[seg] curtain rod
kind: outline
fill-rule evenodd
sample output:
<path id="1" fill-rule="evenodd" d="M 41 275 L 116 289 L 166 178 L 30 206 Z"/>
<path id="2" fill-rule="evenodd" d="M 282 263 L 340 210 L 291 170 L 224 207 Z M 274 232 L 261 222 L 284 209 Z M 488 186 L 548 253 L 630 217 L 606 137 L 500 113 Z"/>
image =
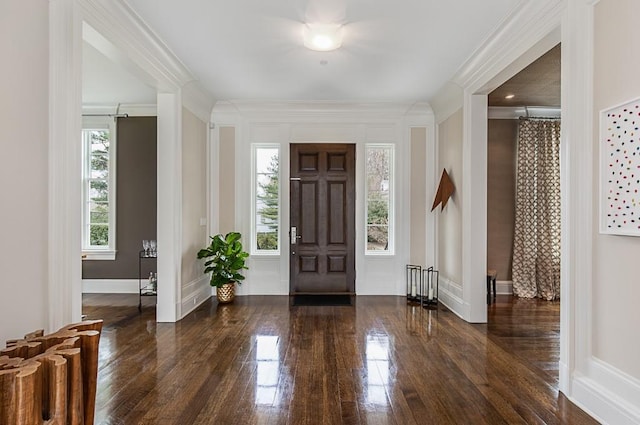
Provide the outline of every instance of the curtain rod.
<path id="1" fill-rule="evenodd" d="M 561 117 L 554 117 L 534 116 L 530 116 L 529 113 L 529 108 L 528 106 L 524 106 L 525 112 L 525 116 L 520 116 L 519 119 L 529 119 L 550 120 L 561 120 Z M 546 109 L 551 109 L 549 108 L 543 108 Z"/>
<path id="2" fill-rule="evenodd" d="M 561 117 L 546 117 L 528 116 L 520 116 L 519 119 L 522 120 L 561 120 Z"/>

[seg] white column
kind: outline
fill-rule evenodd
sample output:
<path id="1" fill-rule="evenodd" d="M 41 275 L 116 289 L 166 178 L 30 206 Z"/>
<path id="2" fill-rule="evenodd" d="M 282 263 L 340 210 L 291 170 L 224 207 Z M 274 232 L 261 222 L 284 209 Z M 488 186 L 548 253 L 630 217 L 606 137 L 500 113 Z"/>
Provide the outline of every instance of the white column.
<path id="1" fill-rule="evenodd" d="M 474 323 L 485 323 L 487 319 L 486 294 L 487 231 L 487 128 L 488 122 L 487 95 L 477 95 L 465 93 L 464 103 L 463 166 L 462 203 L 462 220 L 463 224 L 462 245 L 462 268 L 463 292 L 465 320 Z"/>
<path id="2" fill-rule="evenodd" d="M 592 287 L 593 197 L 590 184 L 593 174 L 592 129 L 593 115 L 593 5 L 597 2 L 592 0 L 574 0 L 568 2 L 562 24 L 562 113 L 561 156 L 561 300 L 559 386 L 561 391 L 571 397 L 574 391 L 572 387 L 576 370 L 586 373 L 591 356 L 592 308 Z"/>
<path id="3" fill-rule="evenodd" d="M 81 320 L 82 303 L 81 296 L 81 153 L 80 147 L 81 119 L 81 70 L 82 32 L 81 21 L 74 7 L 74 0 L 50 0 L 49 30 L 50 40 L 49 69 L 49 179 L 48 288 L 48 331 L 55 330 L 67 324 Z"/>
<path id="4" fill-rule="evenodd" d="M 176 322 L 181 316 L 181 255 L 182 233 L 182 105 L 180 93 L 157 93 L 157 156 L 157 226 L 158 256 L 157 260 L 158 276 L 157 322 Z"/>

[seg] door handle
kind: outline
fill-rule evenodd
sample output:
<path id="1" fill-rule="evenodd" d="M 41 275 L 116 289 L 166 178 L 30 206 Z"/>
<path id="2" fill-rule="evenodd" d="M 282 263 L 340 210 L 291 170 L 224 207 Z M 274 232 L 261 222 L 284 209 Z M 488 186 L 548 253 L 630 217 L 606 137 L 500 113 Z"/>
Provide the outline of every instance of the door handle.
<path id="1" fill-rule="evenodd" d="M 297 242 L 298 237 L 297 234 L 297 228 L 294 226 L 292 226 L 290 231 L 291 245 L 295 245 Z"/>

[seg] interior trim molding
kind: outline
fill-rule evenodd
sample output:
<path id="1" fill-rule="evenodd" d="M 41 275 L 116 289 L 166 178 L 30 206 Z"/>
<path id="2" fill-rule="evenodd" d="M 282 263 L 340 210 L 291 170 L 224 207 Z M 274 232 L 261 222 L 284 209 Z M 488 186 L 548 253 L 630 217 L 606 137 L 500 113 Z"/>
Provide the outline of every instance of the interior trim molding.
<path id="1" fill-rule="evenodd" d="M 517 58 L 531 48 L 533 44 L 543 39 L 557 28 L 562 18 L 565 7 L 563 0 L 538 0 L 534 2 L 519 2 L 510 15 L 505 18 L 491 36 L 487 38 L 475 52 L 461 67 L 452 80 L 458 86 L 466 88 L 472 87 L 476 89 L 487 84 L 487 76 L 495 76 L 515 62 Z M 523 63 L 523 67 L 529 63 Z"/>
<path id="2" fill-rule="evenodd" d="M 463 300 L 468 309 L 463 319 L 472 323 L 486 323 L 487 319 L 486 294 L 486 286 L 478 284 L 486 279 L 487 259 L 487 166 L 488 122 L 487 113 L 488 94 L 472 94 L 466 91 L 464 99 L 463 123 L 462 160 L 462 265 Z"/>
<path id="3" fill-rule="evenodd" d="M 576 374 L 573 381 L 571 401 L 586 411 L 600 422 L 623 425 L 631 425 L 640 423 L 640 381 L 624 373 L 610 365 L 593 357 L 589 362 L 589 376 Z"/>
<path id="4" fill-rule="evenodd" d="M 80 19 L 76 12 L 74 0 L 58 0 L 49 2 L 49 186 L 48 209 L 48 325 L 48 330 L 52 331 L 60 328 L 66 324 L 81 320 L 82 301 L 81 296 L 81 187 L 78 183 L 81 166 L 81 156 L 78 147 L 78 136 L 81 131 L 81 76 L 81 37 L 82 27 Z"/>
<path id="5" fill-rule="evenodd" d="M 203 122 L 209 123 L 211 119 L 211 115 L 215 102 L 213 96 L 197 81 L 191 81 L 182 87 L 181 91 L 182 95 L 182 103 L 184 107 L 190 111 Z"/>
<path id="6" fill-rule="evenodd" d="M 449 81 L 429 100 L 434 112 L 436 124 L 440 124 L 456 112 L 463 107 L 463 88 Z"/>
<path id="7" fill-rule="evenodd" d="M 589 0 L 569 0 L 562 24 L 562 94 L 563 131 L 561 137 L 561 187 L 565 188 L 561 193 L 561 224 L 562 228 L 561 243 L 561 261 L 560 362 L 566 372 L 560 374 L 559 388 L 563 393 L 585 406 L 588 411 L 594 411 L 590 400 L 581 400 L 579 393 L 575 393 L 579 385 L 577 377 L 589 374 L 589 360 L 592 356 L 592 285 L 593 197 L 591 184 L 593 165 L 593 52 L 594 46 L 593 5 L 589 5 Z"/>
<path id="8" fill-rule="evenodd" d="M 456 315 L 464 320 L 465 311 L 466 309 L 462 295 L 463 289 L 461 285 L 441 275 L 439 279 L 438 298 L 440 302 L 452 311 Z"/>
<path id="9" fill-rule="evenodd" d="M 497 294 L 502 295 L 512 295 L 513 293 L 513 283 L 511 280 L 507 281 L 502 280 L 504 281 L 497 280 L 496 283 L 496 290 Z"/>
<path id="10" fill-rule="evenodd" d="M 99 104 L 82 104 L 82 114 L 99 114 L 112 115 L 125 114 L 129 116 L 157 116 L 157 104 L 105 104 L 107 105 Z"/>
<path id="11" fill-rule="evenodd" d="M 139 293 L 139 279 L 82 279 L 82 293 L 94 293 L 111 294 L 116 293 L 131 294 L 135 294 Z"/>
<path id="12" fill-rule="evenodd" d="M 157 320 L 175 322 L 180 315 L 181 226 L 174 225 L 181 222 L 181 197 L 182 177 L 180 173 L 182 100 L 181 87 L 194 79 L 190 74 L 162 43 L 131 10 L 123 0 L 104 1 L 98 0 L 52 0 L 50 4 L 49 29 L 50 38 L 49 61 L 50 82 L 49 151 L 49 231 L 48 252 L 49 274 L 49 329 L 57 329 L 68 323 L 79 321 L 81 316 L 82 300 L 80 229 L 80 187 L 77 183 L 81 159 L 76 140 L 81 128 L 81 83 L 83 30 L 106 42 L 104 47 L 136 70 L 136 74 L 158 91 L 158 236 L 159 246 L 158 269 L 164 277 L 159 282 L 160 287 L 157 310 Z"/>
<path id="13" fill-rule="evenodd" d="M 203 275 L 182 286 L 181 309 L 181 319 L 183 318 L 193 311 L 211 297 L 216 292 L 209 284 L 209 276 L 204 274 Z"/>
<path id="14" fill-rule="evenodd" d="M 328 120 L 339 122 L 359 122 L 373 120 L 377 121 L 386 120 L 393 121 L 408 116 L 413 117 L 433 115 L 433 111 L 427 103 L 379 102 L 360 103 L 345 101 L 290 101 L 274 102 L 233 100 L 217 102 L 212 110 L 215 115 L 238 114 L 247 119 L 257 119 L 261 121 L 275 121 L 282 120 L 286 122 L 294 122 L 300 120 L 307 120 L 311 118 L 315 121 Z"/>
<path id="15" fill-rule="evenodd" d="M 180 93 L 158 93 L 158 138 L 157 143 L 158 159 L 157 192 L 157 207 L 158 275 L 162 277 L 158 281 L 158 296 L 156 320 L 160 322 L 175 322 L 181 318 L 181 299 L 182 237 L 182 106 Z"/>
<path id="16" fill-rule="evenodd" d="M 171 51 L 166 45 L 138 16 L 125 1 L 119 0 L 104 1 L 98 0 L 84 0 L 76 3 L 81 9 L 84 21 L 90 25 L 97 33 L 98 38 L 94 39 L 85 35 L 86 41 L 95 46 L 95 42 L 107 42 L 106 46 L 98 47 L 101 52 L 111 59 L 119 63 L 128 62 L 124 64 L 129 69 L 131 62 L 144 71 L 146 81 L 154 77 L 153 87 L 160 83 L 163 90 L 181 87 L 194 79 L 191 73 Z M 116 50 L 105 48 L 112 43 L 116 46 Z"/>

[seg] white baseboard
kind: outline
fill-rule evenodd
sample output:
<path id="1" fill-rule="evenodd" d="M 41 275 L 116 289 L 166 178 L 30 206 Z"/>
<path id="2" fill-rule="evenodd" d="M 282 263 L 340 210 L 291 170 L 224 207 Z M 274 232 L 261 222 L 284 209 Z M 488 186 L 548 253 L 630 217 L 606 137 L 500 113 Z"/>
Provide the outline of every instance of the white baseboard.
<path id="1" fill-rule="evenodd" d="M 209 283 L 209 275 L 202 275 L 202 276 L 186 284 L 182 288 L 181 315 L 181 319 L 190 313 L 212 296 L 212 288 Z"/>
<path id="2" fill-rule="evenodd" d="M 438 297 L 439 301 L 455 314 L 464 320 L 464 301 L 462 297 L 462 286 L 459 284 L 445 277 L 441 276 L 440 275 L 439 280 Z"/>
<path id="3" fill-rule="evenodd" d="M 621 425 L 636 425 L 640 423 L 640 381 L 608 364 L 597 359 L 590 359 L 588 368 L 590 376 L 576 374 L 572 383 L 572 393 L 570 399 L 601 423 Z"/>
<path id="4" fill-rule="evenodd" d="M 130 293 L 137 294 L 139 291 L 139 283 L 138 279 L 82 279 L 82 293 Z"/>
<path id="5" fill-rule="evenodd" d="M 503 281 L 497 280 L 496 283 L 496 288 L 497 294 L 506 295 L 512 295 L 513 293 L 513 283 L 511 280 L 507 281 Z"/>

